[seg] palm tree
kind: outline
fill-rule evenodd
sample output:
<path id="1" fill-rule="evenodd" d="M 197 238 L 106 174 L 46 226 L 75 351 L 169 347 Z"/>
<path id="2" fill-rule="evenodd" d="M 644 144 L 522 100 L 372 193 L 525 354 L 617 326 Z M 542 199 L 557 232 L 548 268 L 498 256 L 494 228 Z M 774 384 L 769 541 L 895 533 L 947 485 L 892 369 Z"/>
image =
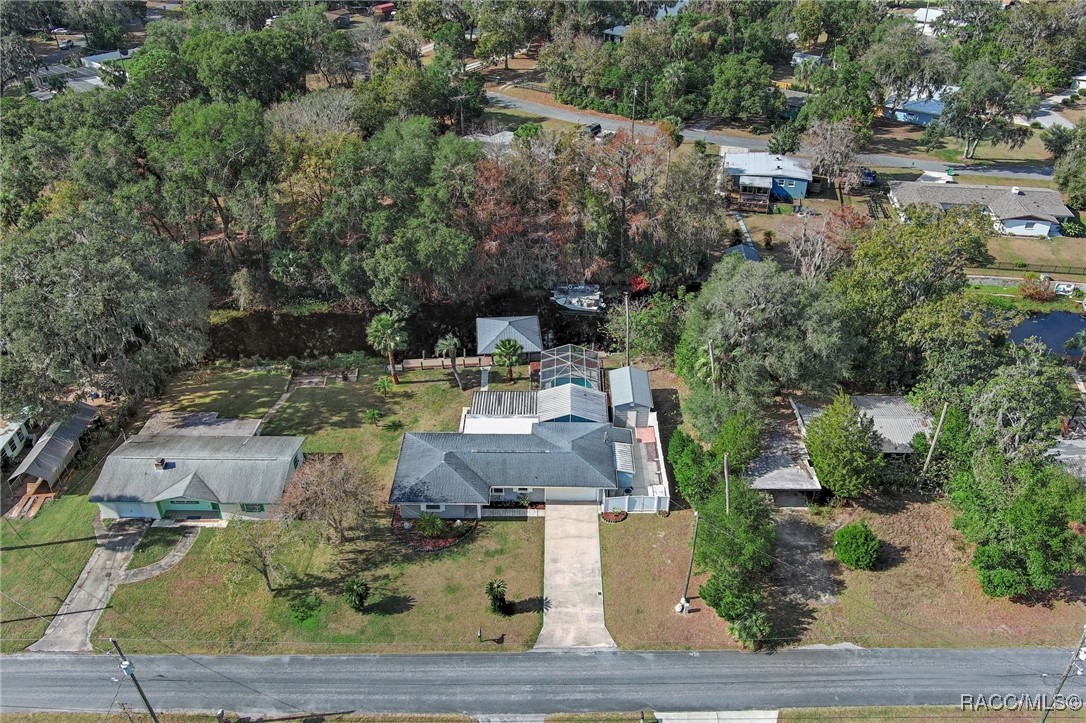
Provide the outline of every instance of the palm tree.
<path id="1" fill-rule="evenodd" d="M 513 382 L 513 370 L 520 362 L 521 355 L 523 354 L 523 346 L 516 339 L 507 338 L 499 341 L 494 348 L 493 359 L 493 364 L 506 368 L 509 382 Z"/>
<path id="2" fill-rule="evenodd" d="M 407 348 L 407 336 L 403 320 L 397 314 L 383 313 L 373 318 L 367 328 L 367 340 L 372 347 L 380 352 L 387 354 L 390 372 L 394 384 L 399 384 L 399 379 L 395 367 L 393 352 Z"/>
<path id="3" fill-rule="evenodd" d="M 506 593 L 507 590 L 505 581 L 501 579 L 489 580 L 485 588 L 486 594 L 489 598 L 491 610 L 496 613 L 504 614 L 507 608 Z"/>
<path id="4" fill-rule="evenodd" d="M 456 359 L 460 344 L 458 339 L 454 334 L 449 333 L 439 339 L 435 346 L 435 353 L 441 357 L 447 357 L 451 359 L 452 369 L 453 376 L 460 390 L 463 391 L 463 385 L 458 371 L 456 365 Z"/>
<path id="5" fill-rule="evenodd" d="M 1075 349 L 1080 350 L 1079 367 L 1086 361 L 1086 330 L 1079 330 L 1064 343 L 1064 348 L 1069 352 Z"/>

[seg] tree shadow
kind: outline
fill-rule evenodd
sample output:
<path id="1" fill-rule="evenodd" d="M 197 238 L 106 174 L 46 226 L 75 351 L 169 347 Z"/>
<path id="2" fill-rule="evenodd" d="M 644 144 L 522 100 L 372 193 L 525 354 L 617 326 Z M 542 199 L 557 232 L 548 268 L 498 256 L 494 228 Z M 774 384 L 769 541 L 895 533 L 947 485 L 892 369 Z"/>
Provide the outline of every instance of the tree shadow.
<path id="1" fill-rule="evenodd" d="M 880 539 L 877 559 L 872 571 L 879 572 L 886 571 L 894 568 L 905 562 L 906 556 L 910 549 L 908 546 L 897 545 Z"/>
<path id="2" fill-rule="evenodd" d="M 539 613 L 550 609 L 551 605 L 550 600 L 540 596 L 536 596 L 511 603 L 511 615 L 515 615 L 529 613 Z"/>
<path id="3" fill-rule="evenodd" d="M 1028 607 L 1040 607 L 1051 610 L 1057 602 L 1072 604 L 1086 604 L 1086 574 L 1080 573 L 1066 576 L 1061 580 L 1057 587 L 1050 591 L 1033 591 L 1021 596 L 1014 596 L 1010 598 L 1012 602 Z"/>
<path id="4" fill-rule="evenodd" d="M 414 608 L 416 604 L 416 600 L 413 596 L 407 595 L 388 595 L 379 601 L 366 605 L 363 611 L 366 614 L 379 615 L 396 615 L 408 612 Z"/>

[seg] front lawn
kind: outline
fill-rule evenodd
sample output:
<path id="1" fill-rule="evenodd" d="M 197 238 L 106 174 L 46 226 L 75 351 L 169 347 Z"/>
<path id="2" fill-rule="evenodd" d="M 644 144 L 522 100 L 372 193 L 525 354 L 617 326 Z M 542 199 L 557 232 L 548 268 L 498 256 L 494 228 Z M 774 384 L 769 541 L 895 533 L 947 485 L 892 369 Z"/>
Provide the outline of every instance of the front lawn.
<path id="1" fill-rule="evenodd" d="M 618 524 L 600 523 L 606 625 L 616 643 L 622 648 L 661 649 L 738 648 L 727 632 L 727 624 L 697 597 L 697 588 L 708 576 L 695 573 L 690 582 L 691 612 L 684 616 L 673 611 L 683 593 L 690 562 L 694 516 L 692 510 L 672 511 L 667 519 L 648 514 L 634 514 Z"/>
<path id="2" fill-rule="evenodd" d="M 93 522 L 99 508 L 88 501 L 85 493 L 66 495 L 46 504 L 32 520 L 3 520 L 0 524 L 0 587 L 4 594 L 0 598 L 0 651 L 7 653 L 19 651 L 36 641 L 45 631 L 52 615 L 58 610 L 82 571 L 95 546 Z"/>
<path id="3" fill-rule="evenodd" d="M 994 236 L 989 240 L 988 251 L 995 261 L 1010 264 L 1024 263 L 1030 266 L 1051 266 L 1086 267 L 1086 238 L 1061 237 L 1047 238 L 1039 238 L 1008 236 Z"/>
<path id="4" fill-rule="evenodd" d="M 154 411 L 216 411 L 220 417 L 240 419 L 262 417 L 285 390 L 287 379 L 285 371 L 257 371 L 247 370 L 225 371 L 200 370 L 183 375 L 169 385 L 162 396 L 165 401 Z"/>
<path id="5" fill-rule="evenodd" d="M 219 530 L 205 530 L 179 566 L 156 578 L 118 588 L 91 639 L 98 649 L 106 649 L 108 636 L 124 640 L 126 652 L 246 653 L 254 654 L 525 650 L 533 645 L 542 624 L 543 520 L 485 522 L 467 540 L 442 553 L 418 553 L 408 550 L 391 535 L 387 518 L 379 517 L 365 533 L 365 540 L 337 549 L 321 542 L 307 522 L 283 559 L 292 574 L 281 576 L 275 593 L 268 593 L 257 572 L 217 560 L 212 553 Z M 340 595 L 341 578 L 361 574 L 374 588 L 364 614 L 353 611 Z M 485 583 L 494 577 L 506 580 L 509 600 L 517 605 L 518 613 L 506 618 L 488 612 Z M 481 626 L 484 642 L 476 639 Z"/>
<path id="6" fill-rule="evenodd" d="M 175 546 L 184 534 L 183 528 L 175 527 L 171 528 L 152 528 L 147 530 L 134 551 L 127 567 L 128 570 L 135 570 L 150 565 L 163 559 Z"/>

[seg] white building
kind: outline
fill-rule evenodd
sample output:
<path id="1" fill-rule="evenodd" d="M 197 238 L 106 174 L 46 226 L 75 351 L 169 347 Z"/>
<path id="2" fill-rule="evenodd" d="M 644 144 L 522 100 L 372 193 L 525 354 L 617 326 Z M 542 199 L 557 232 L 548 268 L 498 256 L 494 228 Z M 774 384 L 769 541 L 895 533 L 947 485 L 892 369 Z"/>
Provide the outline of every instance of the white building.
<path id="1" fill-rule="evenodd" d="M 978 207 L 992 218 L 994 228 L 999 234 L 1042 237 L 1058 234 L 1061 223 L 1074 218 L 1073 212 L 1064 204 L 1059 192 L 1049 189 L 1031 187 L 909 182 L 890 183 L 889 199 L 905 220 L 904 208 L 911 205 L 936 206 L 941 209 Z"/>

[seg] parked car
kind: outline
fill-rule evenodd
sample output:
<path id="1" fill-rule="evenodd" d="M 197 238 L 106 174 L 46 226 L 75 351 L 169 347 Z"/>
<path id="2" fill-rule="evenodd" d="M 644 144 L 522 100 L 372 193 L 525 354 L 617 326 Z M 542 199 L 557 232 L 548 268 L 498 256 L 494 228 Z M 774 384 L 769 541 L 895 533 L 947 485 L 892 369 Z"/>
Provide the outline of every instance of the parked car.
<path id="1" fill-rule="evenodd" d="M 56 27 L 51 29 L 51 34 L 56 35 L 66 35 L 70 33 L 68 29 L 64 27 Z"/>
<path id="2" fill-rule="evenodd" d="M 74 41 L 70 39 L 65 39 L 58 42 L 58 47 L 61 49 L 71 49 L 74 45 Z"/>
<path id="3" fill-rule="evenodd" d="M 865 167 L 860 169 L 861 185 L 865 187 L 870 187 L 877 184 L 877 173 L 871 169 Z"/>
<path id="4" fill-rule="evenodd" d="M 597 123 L 592 123 L 584 126 L 583 131 L 584 134 L 591 137 L 596 137 L 602 132 L 602 128 L 601 124 Z"/>

